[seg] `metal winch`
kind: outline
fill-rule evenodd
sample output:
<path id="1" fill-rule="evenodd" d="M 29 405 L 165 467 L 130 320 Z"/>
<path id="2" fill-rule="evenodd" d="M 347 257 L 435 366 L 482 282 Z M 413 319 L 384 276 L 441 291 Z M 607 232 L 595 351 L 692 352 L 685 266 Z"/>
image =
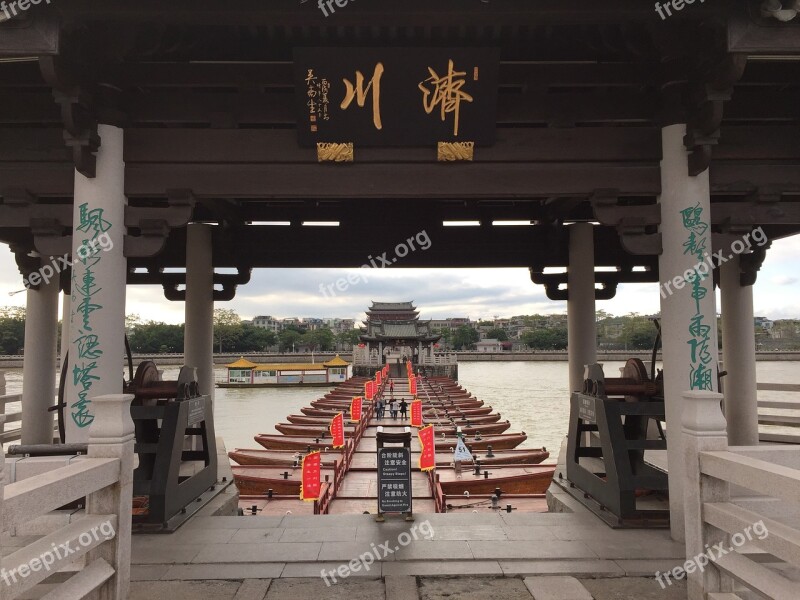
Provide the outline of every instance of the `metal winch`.
<path id="1" fill-rule="evenodd" d="M 566 464 L 566 481 L 562 487 L 614 527 L 669 526 L 669 510 L 662 505 L 668 489 L 667 473 L 644 461 L 645 450 L 666 450 L 666 440 L 661 424 L 665 419 L 662 377 L 649 378 L 643 361 L 633 357 L 626 362 L 620 378 L 605 378 L 601 364 L 589 365 L 586 369 L 583 391 L 572 393 Z"/>
<path id="2" fill-rule="evenodd" d="M 190 508 L 199 505 L 198 499 L 217 484 L 217 457 L 212 406 L 209 396 L 200 394 L 195 367 L 182 367 L 177 380 L 164 381 L 152 360 L 140 364 L 133 379 L 125 388 L 125 392 L 135 396 L 130 408 L 135 427 L 135 451 L 140 461 L 134 472 L 134 496 L 139 507 L 134 510 L 134 523 L 159 525 L 166 529 L 172 529 L 196 511 Z"/>

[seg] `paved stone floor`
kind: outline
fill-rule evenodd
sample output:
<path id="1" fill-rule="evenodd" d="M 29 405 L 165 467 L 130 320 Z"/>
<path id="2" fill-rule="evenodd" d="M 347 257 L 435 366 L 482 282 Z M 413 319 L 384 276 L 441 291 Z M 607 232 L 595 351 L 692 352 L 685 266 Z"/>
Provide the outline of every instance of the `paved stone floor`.
<path id="1" fill-rule="evenodd" d="M 569 577 L 531 577 L 525 578 L 486 576 L 480 577 L 432 577 L 388 576 L 385 580 L 360 577 L 346 580 L 327 586 L 321 578 L 263 579 L 250 579 L 242 581 L 167 581 L 133 582 L 129 600 L 297 600 L 301 598 L 324 598 L 328 600 L 487 600 L 624 600 L 686 600 L 685 584 L 681 583 L 664 590 L 651 578 L 576 579 Z"/>
<path id="2" fill-rule="evenodd" d="M 653 576 L 655 572 L 670 569 L 684 562 L 684 545 L 671 541 L 666 530 L 613 531 L 593 515 L 572 513 L 475 514 L 418 514 L 413 524 L 394 519 L 378 525 L 370 515 L 254 517 L 197 517 L 173 535 L 137 535 L 133 537 L 132 570 L 133 581 L 217 579 L 261 579 L 319 577 L 321 570 L 333 572 L 363 555 L 352 576 L 383 577 L 393 575 L 434 576 L 497 575 L 516 576 L 565 574 L 590 577 Z"/>

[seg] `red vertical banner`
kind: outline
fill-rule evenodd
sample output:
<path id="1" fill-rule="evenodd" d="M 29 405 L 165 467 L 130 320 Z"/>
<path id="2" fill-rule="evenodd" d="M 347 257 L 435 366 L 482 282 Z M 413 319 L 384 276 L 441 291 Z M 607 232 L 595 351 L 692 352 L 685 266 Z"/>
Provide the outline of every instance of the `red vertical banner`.
<path id="1" fill-rule="evenodd" d="M 409 391 L 411 395 L 416 396 L 417 392 L 417 380 L 413 376 L 409 378 Z"/>
<path id="2" fill-rule="evenodd" d="M 313 501 L 319 499 L 321 490 L 321 453 L 318 451 L 307 454 L 303 459 L 302 464 L 302 480 L 300 494 L 300 499 L 304 501 Z"/>
<path id="3" fill-rule="evenodd" d="M 350 422 L 358 422 L 361 420 L 363 404 L 363 401 L 362 397 L 355 397 L 351 399 L 350 412 Z"/>
<path id="4" fill-rule="evenodd" d="M 382 380 L 383 375 L 382 371 L 377 371 L 375 374 L 375 382 L 378 387 L 380 387 Z"/>
<path id="5" fill-rule="evenodd" d="M 365 383 L 365 395 L 366 399 L 370 401 L 373 400 L 374 394 L 374 387 L 373 389 L 374 382 L 370 380 Z"/>
<path id="6" fill-rule="evenodd" d="M 344 428 L 344 416 L 341 412 L 332 419 L 330 426 L 330 430 L 333 440 L 332 444 L 333 448 L 340 448 L 345 445 Z"/>
<path id="7" fill-rule="evenodd" d="M 411 426 L 421 428 L 423 424 L 422 407 L 422 401 L 417 399 L 416 399 L 411 402 Z"/>
<path id="8" fill-rule="evenodd" d="M 426 471 L 433 470 L 436 464 L 435 451 L 435 434 L 433 425 L 429 425 L 418 430 L 418 435 L 421 445 L 421 450 L 419 462 L 420 471 Z"/>

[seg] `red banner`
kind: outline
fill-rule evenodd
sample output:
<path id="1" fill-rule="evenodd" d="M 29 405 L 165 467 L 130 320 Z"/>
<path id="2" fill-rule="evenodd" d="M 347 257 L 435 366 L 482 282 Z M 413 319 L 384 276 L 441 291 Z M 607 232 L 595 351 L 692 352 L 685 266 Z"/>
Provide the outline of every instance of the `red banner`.
<path id="1" fill-rule="evenodd" d="M 409 393 L 414 396 L 416 396 L 417 392 L 417 381 L 415 377 L 411 376 L 409 379 Z"/>
<path id="2" fill-rule="evenodd" d="M 421 450 L 419 462 L 420 471 L 426 471 L 433 470 L 436 464 L 435 453 L 435 434 L 433 425 L 429 425 L 418 430 L 418 435 L 421 445 Z"/>
<path id="3" fill-rule="evenodd" d="M 411 403 L 411 426 L 420 428 L 423 424 L 422 407 L 422 401 L 414 399 Z"/>
<path id="4" fill-rule="evenodd" d="M 361 420 L 363 404 L 363 400 L 362 397 L 354 397 L 351 402 L 350 409 L 350 422 L 358 422 Z"/>
<path id="5" fill-rule="evenodd" d="M 382 371 L 377 371 L 375 374 L 375 382 L 378 387 L 380 387 L 382 380 L 383 375 Z"/>
<path id="6" fill-rule="evenodd" d="M 370 401 L 373 400 L 375 391 L 374 390 L 374 382 L 370 380 L 365 383 L 365 395 L 366 399 Z"/>
<path id="7" fill-rule="evenodd" d="M 304 501 L 313 501 L 319 499 L 321 490 L 321 453 L 318 451 L 307 454 L 303 459 L 302 464 L 302 479 L 300 495 L 300 499 Z"/>
<path id="8" fill-rule="evenodd" d="M 343 413 L 339 412 L 331 421 L 330 430 L 333 440 L 332 444 L 334 449 L 343 447 L 345 443 L 344 432 L 344 422 Z"/>

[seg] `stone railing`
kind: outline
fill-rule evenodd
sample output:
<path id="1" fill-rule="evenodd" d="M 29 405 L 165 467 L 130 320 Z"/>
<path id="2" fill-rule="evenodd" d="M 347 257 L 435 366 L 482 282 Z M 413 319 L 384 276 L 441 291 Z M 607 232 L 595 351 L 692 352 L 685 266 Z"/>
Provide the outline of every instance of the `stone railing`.
<path id="1" fill-rule="evenodd" d="M 127 598 L 130 578 L 132 491 L 134 459 L 134 426 L 130 416 L 131 395 L 111 395 L 92 398 L 95 416 L 90 435 L 88 456 L 63 467 L 4 486 L 5 456 L 0 452 L 0 521 L 4 533 L 13 535 L 17 529 L 63 506 L 86 498 L 84 516 L 10 553 L 3 552 L 0 586 L 0 599 L 11 600 L 29 594 L 30 590 L 58 571 L 82 566 L 75 562 L 85 559 L 85 567 L 41 597 L 45 600 L 80 599 L 90 595 L 108 600 L 123 600 Z"/>
<path id="2" fill-rule="evenodd" d="M 432 357 L 428 355 L 424 354 L 421 356 L 419 364 L 424 366 L 429 365 L 429 366 L 444 365 L 454 365 L 458 363 L 458 356 L 454 353 L 437 353 Z"/>
<path id="3" fill-rule="evenodd" d="M 758 392 L 781 393 L 780 399 L 773 399 L 769 400 L 763 399 L 758 399 L 759 417 L 759 425 L 785 427 L 800 428 L 800 399 L 797 394 L 800 390 L 800 385 L 796 384 L 766 383 L 758 383 Z M 768 430 L 760 432 L 760 441 L 765 442 L 791 443 L 800 444 L 800 429 L 794 434 L 783 431 Z M 766 413 L 760 409 L 790 411 L 792 414 L 780 413 Z"/>
<path id="4" fill-rule="evenodd" d="M 5 423 L 0 423 L 0 447 L 13 442 L 21 441 L 22 425 L 22 412 L 21 407 L 22 397 L 22 393 L 14 394 L 6 394 L 6 382 L 4 373 L 0 370 L 0 415 L 5 415 Z M 58 431 L 57 426 L 54 422 L 54 440 L 58 435 Z M 58 392 L 54 388 L 53 405 L 57 402 L 56 397 Z M 20 403 L 20 406 L 10 409 L 9 405 Z M 54 413 L 49 413 L 52 421 Z M 15 423 L 18 424 L 10 427 L 8 426 Z"/>
<path id="5" fill-rule="evenodd" d="M 778 570 L 767 567 L 766 562 L 783 563 L 779 566 L 800 569 L 800 446 L 778 446 L 728 447 L 725 421 L 721 409 L 722 394 L 708 392 L 686 392 L 682 420 L 686 479 L 684 487 L 687 561 L 683 573 L 673 574 L 688 577 L 688 600 L 737 600 L 734 583 L 767 598 L 793 600 L 798 598 L 798 583 L 785 578 Z M 757 552 L 758 562 L 748 555 Z"/>

